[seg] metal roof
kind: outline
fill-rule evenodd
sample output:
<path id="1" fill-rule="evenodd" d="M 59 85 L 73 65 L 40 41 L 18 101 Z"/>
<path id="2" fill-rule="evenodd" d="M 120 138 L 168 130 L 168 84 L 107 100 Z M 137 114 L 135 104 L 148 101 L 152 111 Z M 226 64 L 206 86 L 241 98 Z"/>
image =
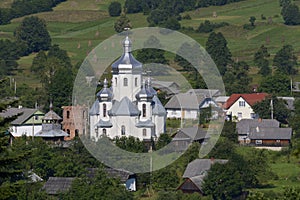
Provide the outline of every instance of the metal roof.
<path id="1" fill-rule="evenodd" d="M 250 133 L 250 129 L 253 128 L 259 127 L 261 128 L 265 128 L 269 127 L 269 128 L 273 127 L 275 128 L 279 128 L 280 123 L 275 119 L 242 119 L 236 123 L 236 128 L 239 135 L 245 135 Z"/>
<path id="2" fill-rule="evenodd" d="M 262 128 L 259 127 L 255 128 L 251 128 L 249 136 L 250 139 L 262 139 L 279 140 L 290 140 L 292 135 L 292 129 L 290 128 L 279 128 L 275 127 L 269 128 Z"/>
<path id="3" fill-rule="evenodd" d="M 112 127 L 113 126 L 111 122 L 109 121 L 105 121 L 101 119 L 99 121 L 95 126 L 98 127 Z"/>
<path id="4" fill-rule="evenodd" d="M 203 139 L 211 137 L 208 134 L 207 130 L 204 129 L 199 127 L 189 127 L 187 128 L 183 128 L 179 129 L 177 133 L 174 138 L 175 140 L 180 138 L 183 139 L 190 139 L 194 141 Z"/>
<path id="5" fill-rule="evenodd" d="M 154 96 L 152 100 L 153 100 L 153 105 L 152 114 L 155 115 L 164 116 L 166 115 L 166 111 L 164 107 L 157 96 Z"/>
<path id="6" fill-rule="evenodd" d="M 123 42 L 123 46 L 124 50 L 122 55 L 117 61 L 112 64 L 112 69 L 113 73 L 119 73 L 120 68 L 121 66 L 119 65 L 130 65 L 130 67 L 128 68 L 121 68 L 124 69 L 128 69 L 133 71 L 134 72 L 142 72 L 142 63 L 141 63 L 134 58 L 131 52 L 131 49 L 132 43 L 128 36 L 127 35 Z"/>
<path id="7" fill-rule="evenodd" d="M 48 181 L 46 182 L 42 188 L 42 189 L 46 191 L 47 194 L 53 194 L 51 195 L 57 194 L 61 192 L 64 192 L 70 189 L 73 181 L 76 178 L 70 177 L 49 177 Z"/>
<path id="8" fill-rule="evenodd" d="M 10 118 L 16 116 L 18 117 L 10 123 L 13 125 L 20 125 L 22 124 L 32 117 L 34 113 L 35 113 L 40 110 L 36 109 L 26 108 L 7 108 L 9 109 L 3 110 L 0 114 L 0 116 L 4 118 Z"/>
<path id="9" fill-rule="evenodd" d="M 93 104 L 89 112 L 90 115 L 98 115 L 99 113 L 99 101 L 97 98 L 96 100 Z"/>
<path id="10" fill-rule="evenodd" d="M 48 113 L 47 112 L 43 118 L 43 120 L 62 120 L 62 118 L 52 110 L 51 109 Z"/>
<path id="11" fill-rule="evenodd" d="M 129 98 L 125 96 L 125 98 L 124 96 L 120 102 L 115 101 L 112 106 L 112 108 L 109 112 L 109 115 L 116 116 L 137 116 L 141 113 L 140 112 L 137 107 L 137 106 L 132 103 L 129 99 Z"/>
<path id="12" fill-rule="evenodd" d="M 176 95 L 175 95 L 166 103 L 165 108 L 168 109 L 186 109 L 199 110 L 199 105 L 204 99 L 205 98 L 201 95 L 197 95 L 194 93 L 180 93 Z"/>
<path id="13" fill-rule="evenodd" d="M 206 175 L 207 171 L 211 168 L 212 164 L 217 163 L 224 164 L 228 162 L 228 160 L 220 159 L 197 159 L 189 163 L 183 175 L 183 178 L 191 178 L 196 176 L 205 175 Z"/>
<path id="14" fill-rule="evenodd" d="M 136 123 L 136 127 L 153 127 L 155 124 L 150 120 L 146 120 L 148 121 L 139 121 Z"/>

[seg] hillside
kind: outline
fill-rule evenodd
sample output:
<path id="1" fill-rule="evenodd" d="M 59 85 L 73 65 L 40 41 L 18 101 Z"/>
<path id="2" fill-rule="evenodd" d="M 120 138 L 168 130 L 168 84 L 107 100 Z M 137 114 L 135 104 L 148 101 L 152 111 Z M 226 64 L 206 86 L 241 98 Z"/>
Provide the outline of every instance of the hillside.
<path id="1" fill-rule="evenodd" d="M 263 0 L 261 1 L 251 0 L 244 1 L 223 6 L 214 6 L 193 11 L 188 12 L 193 20 L 182 20 L 181 25 L 185 27 L 193 27 L 195 30 L 203 20 L 209 20 L 213 22 L 226 22 L 231 25 L 215 30 L 222 32 L 228 41 L 228 45 L 232 53 L 235 60 L 245 60 L 252 66 L 250 73 L 253 78 L 253 83 L 259 83 L 261 76 L 256 74 L 257 68 L 253 67 L 253 55 L 262 44 L 266 45 L 271 55 L 271 59 L 280 48 L 285 44 L 292 44 L 297 52 L 298 58 L 300 55 L 300 45 L 297 41 L 300 34 L 300 26 L 293 27 L 284 25 L 280 13 L 280 9 L 278 1 L 270 0 Z M 48 12 L 33 14 L 46 20 L 48 28 L 54 43 L 59 44 L 61 48 L 67 50 L 74 64 L 81 61 L 87 54 L 90 50 L 103 40 L 114 34 L 113 23 L 118 18 L 109 17 L 107 10 L 110 0 L 88 0 L 84 1 L 74 0 L 64 2 L 55 7 L 52 12 Z M 37 87 L 39 83 L 35 77 L 31 75 L 28 69 L 34 55 L 21 58 L 19 62 L 20 66 L 16 76 L 17 82 L 24 82 Z M 22 18 L 12 20 L 11 24 L 0 26 L 0 38 L 12 38 L 14 29 L 18 26 Z M 127 14 L 134 28 L 140 27 L 144 27 L 148 25 L 145 15 L 139 13 L 137 14 Z M 184 33 L 192 37 L 204 46 L 209 34 L 196 33 L 192 31 L 185 30 Z M 256 16 L 256 29 L 249 31 L 243 29 L 243 25 L 249 23 L 249 16 Z M 0 4 L 7 7 L 11 1 L 7 0 L 1 0 Z M 270 16 L 272 19 L 272 23 L 267 22 Z M 217 12 L 217 17 L 213 17 L 213 12 Z M 266 20 L 261 19 L 261 15 L 265 16 Z M 294 3 L 300 5 L 300 0 Z M 296 77 L 300 82 L 300 75 Z"/>

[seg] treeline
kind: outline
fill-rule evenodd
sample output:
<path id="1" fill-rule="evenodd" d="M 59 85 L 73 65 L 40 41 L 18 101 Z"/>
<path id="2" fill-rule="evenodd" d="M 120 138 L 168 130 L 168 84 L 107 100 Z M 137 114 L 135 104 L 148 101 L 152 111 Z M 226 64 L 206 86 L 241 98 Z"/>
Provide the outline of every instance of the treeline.
<path id="1" fill-rule="evenodd" d="M 169 10 L 171 13 L 178 14 L 181 12 L 192 10 L 203 7 L 214 6 L 219 6 L 229 4 L 229 3 L 243 1 L 241 0 L 161 0 L 163 1 L 157 0 L 126 0 L 125 5 L 126 13 L 134 13 L 143 12 L 144 14 L 148 14 L 152 11 L 156 9 L 165 10 Z"/>
<path id="2" fill-rule="evenodd" d="M 9 23 L 11 19 L 17 18 L 19 17 L 40 12 L 51 11 L 53 7 L 54 7 L 60 3 L 65 1 L 67 0 L 16 0 L 12 2 L 11 8 L 0 8 L 0 25 Z"/>

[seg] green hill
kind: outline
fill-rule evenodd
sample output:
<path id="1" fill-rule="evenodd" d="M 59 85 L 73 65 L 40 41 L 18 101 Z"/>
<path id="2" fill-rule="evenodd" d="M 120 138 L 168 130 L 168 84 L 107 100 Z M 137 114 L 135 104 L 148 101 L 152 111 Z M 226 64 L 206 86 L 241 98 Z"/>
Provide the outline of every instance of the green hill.
<path id="1" fill-rule="evenodd" d="M 256 74 L 257 70 L 253 65 L 253 55 L 262 44 L 266 45 L 271 55 L 271 59 L 280 48 L 285 44 L 291 44 L 295 49 L 299 58 L 300 52 L 300 45 L 299 41 L 300 31 L 300 26 L 287 26 L 283 24 L 283 20 L 280 14 L 280 7 L 278 1 L 270 0 L 263 0 L 259 1 L 253 0 L 244 1 L 223 6 L 213 6 L 192 11 L 186 12 L 193 18 L 190 20 L 182 20 L 181 25 L 185 27 L 193 27 L 195 30 L 203 20 L 209 20 L 212 22 L 226 22 L 231 25 L 214 30 L 222 32 L 228 41 L 228 45 L 232 53 L 235 60 L 245 60 L 252 66 L 250 73 L 253 78 L 253 83 L 259 83 L 261 76 Z M 71 58 L 73 63 L 79 62 L 86 56 L 89 51 L 103 40 L 114 34 L 113 24 L 117 18 L 109 17 L 107 10 L 110 0 L 87 0 L 83 1 L 77 0 L 62 2 L 50 12 L 33 14 L 46 20 L 48 28 L 54 43 L 59 44 L 61 48 L 67 50 Z M 20 67 L 16 75 L 17 82 L 25 82 L 36 87 L 39 83 L 37 79 L 30 74 L 29 68 L 34 55 L 30 55 L 19 60 Z M 22 18 L 12 20 L 11 24 L 0 26 L 0 38 L 12 38 L 15 27 L 18 26 Z M 139 13 L 137 14 L 127 14 L 134 28 L 140 27 L 144 27 L 148 25 L 145 15 Z M 183 30 L 184 33 L 192 37 L 204 46 L 209 34 L 197 33 L 191 31 Z M 256 16 L 256 28 L 253 30 L 244 30 L 243 25 L 249 23 L 250 16 Z M 0 0 L 1 4 L 7 7 L 11 1 L 7 0 Z M 272 23 L 269 23 L 268 17 L 272 18 Z M 213 17 L 213 12 L 216 12 L 217 17 Z M 265 21 L 261 18 L 262 15 L 266 17 Z M 300 1 L 295 1 L 296 4 L 300 5 Z M 124 4 L 124 1 L 119 1 Z"/>

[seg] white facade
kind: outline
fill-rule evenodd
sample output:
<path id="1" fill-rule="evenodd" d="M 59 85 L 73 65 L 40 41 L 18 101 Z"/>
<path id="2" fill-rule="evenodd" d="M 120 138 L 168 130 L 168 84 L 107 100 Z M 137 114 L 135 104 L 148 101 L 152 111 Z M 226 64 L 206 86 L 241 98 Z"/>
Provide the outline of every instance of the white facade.
<path id="1" fill-rule="evenodd" d="M 142 83 L 142 64 L 136 60 L 131 53 L 131 42 L 127 36 L 123 42 L 124 52 L 120 59 L 112 64 L 112 75 L 111 88 L 108 88 L 108 83 L 106 79 L 104 82 L 104 86 L 101 91 L 97 94 L 97 99 L 90 110 L 90 137 L 96 141 L 103 135 L 107 136 L 111 138 L 126 136 L 133 136 L 142 140 L 146 140 L 150 141 L 153 138 L 158 138 L 160 134 L 165 132 L 165 124 L 166 112 L 156 95 L 156 91 L 152 88 L 150 78 L 146 83 Z"/>
<path id="2" fill-rule="evenodd" d="M 11 126 L 10 129 L 10 133 L 15 137 L 20 137 L 24 135 L 29 136 L 27 137 L 33 136 L 38 132 L 42 130 L 42 126 L 41 124 L 37 125 L 31 125 L 33 124 L 27 125 L 29 124 L 23 124 L 25 125 L 14 126 L 16 125 Z"/>
<path id="3" fill-rule="evenodd" d="M 252 108 L 243 97 L 239 97 L 239 99 L 232 104 L 228 109 L 226 113 L 227 115 L 231 115 L 233 120 L 234 119 L 240 120 L 243 119 L 253 119 L 255 118 L 255 114 Z"/>
<path id="4" fill-rule="evenodd" d="M 176 109 L 167 109 L 167 118 L 185 119 L 197 119 L 199 115 L 199 110 L 184 109 L 180 110 Z"/>

